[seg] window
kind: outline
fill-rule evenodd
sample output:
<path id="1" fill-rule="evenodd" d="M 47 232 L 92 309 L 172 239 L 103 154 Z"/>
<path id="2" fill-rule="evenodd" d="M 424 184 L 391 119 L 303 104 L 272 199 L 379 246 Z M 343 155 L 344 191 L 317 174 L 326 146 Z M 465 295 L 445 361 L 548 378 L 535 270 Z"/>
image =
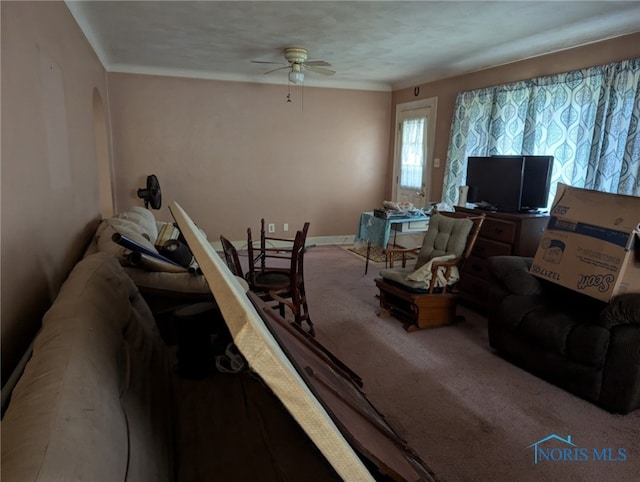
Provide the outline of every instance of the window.
<path id="1" fill-rule="evenodd" d="M 554 198 L 557 182 L 608 192 L 640 196 L 640 133 L 636 128 L 640 119 L 640 58 L 621 62 L 458 94 L 453 117 L 443 190 L 443 201 L 455 205 L 459 185 L 464 184 L 468 156 L 505 155 L 553 155 L 555 159 L 550 200 Z"/>
<path id="2" fill-rule="evenodd" d="M 422 117 L 405 119 L 401 122 L 401 144 L 400 167 L 400 187 L 421 190 L 423 181 L 423 171 L 426 158 L 425 155 L 425 141 L 424 137 L 426 116 Z"/>

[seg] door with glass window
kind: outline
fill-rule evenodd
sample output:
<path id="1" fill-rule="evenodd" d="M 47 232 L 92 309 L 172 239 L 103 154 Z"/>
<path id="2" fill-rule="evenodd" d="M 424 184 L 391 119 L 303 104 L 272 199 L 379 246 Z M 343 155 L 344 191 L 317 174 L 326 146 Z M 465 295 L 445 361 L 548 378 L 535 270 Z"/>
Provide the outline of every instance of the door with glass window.
<path id="1" fill-rule="evenodd" d="M 428 195 L 427 142 L 427 137 L 430 107 L 403 111 L 398 114 L 396 153 L 394 165 L 395 184 L 395 201 L 400 202 L 409 202 L 420 208 L 425 207 Z"/>

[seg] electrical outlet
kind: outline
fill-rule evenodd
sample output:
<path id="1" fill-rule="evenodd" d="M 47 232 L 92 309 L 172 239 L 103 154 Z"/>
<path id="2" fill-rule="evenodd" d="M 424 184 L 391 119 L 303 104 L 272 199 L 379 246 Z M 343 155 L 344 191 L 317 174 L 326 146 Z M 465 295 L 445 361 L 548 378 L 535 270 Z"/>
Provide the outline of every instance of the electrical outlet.
<path id="1" fill-rule="evenodd" d="M 440 168 L 440 160 L 439 158 L 435 158 L 434 161 L 434 168 Z"/>
<path id="2" fill-rule="evenodd" d="M 288 223 L 284 223 L 283 226 L 283 230 L 284 232 L 288 232 L 289 228 L 289 227 Z"/>
<path id="3" fill-rule="evenodd" d="M 268 225 L 268 232 L 271 233 L 275 233 L 275 224 L 271 223 L 269 224 Z"/>

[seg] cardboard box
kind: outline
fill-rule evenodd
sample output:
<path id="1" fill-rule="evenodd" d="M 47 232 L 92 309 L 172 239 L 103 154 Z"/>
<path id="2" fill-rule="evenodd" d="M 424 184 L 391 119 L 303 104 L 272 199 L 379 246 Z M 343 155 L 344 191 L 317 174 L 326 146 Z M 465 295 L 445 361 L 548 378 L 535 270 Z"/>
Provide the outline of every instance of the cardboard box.
<path id="1" fill-rule="evenodd" d="M 560 183 L 551 209 L 549 222 L 539 244 L 530 272 L 536 276 L 598 299 L 608 301 L 615 295 L 628 292 L 640 292 L 640 197 L 618 195 L 572 187 Z"/>

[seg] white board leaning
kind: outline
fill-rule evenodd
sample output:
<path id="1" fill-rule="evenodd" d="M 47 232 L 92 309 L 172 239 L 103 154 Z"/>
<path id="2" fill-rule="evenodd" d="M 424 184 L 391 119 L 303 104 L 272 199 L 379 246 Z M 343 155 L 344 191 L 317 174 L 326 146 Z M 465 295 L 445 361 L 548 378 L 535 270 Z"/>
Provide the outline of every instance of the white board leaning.
<path id="1" fill-rule="evenodd" d="M 173 216 L 192 251 L 195 258 L 207 281 L 236 345 L 247 360 L 250 366 L 268 385 L 342 478 L 349 481 L 374 481 L 372 476 L 352 447 L 345 439 L 327 412 L 307 386 L 269 331 L 258 313 L 245 294 L 245 290 L 240 283 L 229 271 L 223 261 L 191 219 L 178 203 L 174 202 L 169 206 Z"/>

